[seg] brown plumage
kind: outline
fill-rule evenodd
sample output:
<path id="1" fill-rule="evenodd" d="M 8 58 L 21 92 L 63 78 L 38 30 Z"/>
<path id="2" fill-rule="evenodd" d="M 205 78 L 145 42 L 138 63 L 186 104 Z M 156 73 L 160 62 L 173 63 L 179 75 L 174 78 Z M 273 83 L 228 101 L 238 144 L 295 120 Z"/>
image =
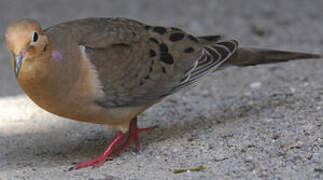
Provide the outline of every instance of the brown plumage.
<path id="1" fill-rule="evenodd" d="M 118 130 L 114 139 L 102 155 L 90 161 L 78 163 L 76 169 L 93 165 L 98 166 L 103 164 L 110 154 L 124 151 L 134 141 L 139 149 L 140 145 L 138 134 L 149 129 L 138 129 L 136 125 L 137 115 L 164 98 L 184 88 L 192 86 L 205 75 L 216 70 L 222 69 L 228 65 L 235 65 L 242 66 L 280 62 L 292 59 L 319 58 L 319 55 L 246 48 L 238 48 L 238 44 L 235 40 L 228 41 L 222 40 L 220 36 L 210 36 L 196 37 L 177 28 L 154 26 L 149 26 L 133 20 L 122 18 L 90 18 L 58 24 L 43 30 L 35 20 L 25 20 L 16 22 L 10 25 L 6 33 L 6 41 L 9 50 L 12 55 L 12 65 L 18 81 L 22 88 L 33 101 L 44 109 L 58 115 L 76 120 L 97 123 L 106 124 L 111 128 Z M 126 143 L 118 150 L 118 145 L 126 138 Z"/>

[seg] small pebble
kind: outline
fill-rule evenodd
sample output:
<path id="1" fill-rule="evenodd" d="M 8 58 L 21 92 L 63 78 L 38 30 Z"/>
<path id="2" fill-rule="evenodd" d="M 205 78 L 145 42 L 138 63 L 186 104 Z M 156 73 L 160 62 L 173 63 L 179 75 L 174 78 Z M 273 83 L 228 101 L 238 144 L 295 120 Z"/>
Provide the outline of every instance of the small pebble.
<path id="1" fill-rule="evenodd" d="M 262 83 L 260 82 L 254 82 L 249 85 L 251 87 L 249 88 L 255 89 L 259 89 L 262 85 Z"/>

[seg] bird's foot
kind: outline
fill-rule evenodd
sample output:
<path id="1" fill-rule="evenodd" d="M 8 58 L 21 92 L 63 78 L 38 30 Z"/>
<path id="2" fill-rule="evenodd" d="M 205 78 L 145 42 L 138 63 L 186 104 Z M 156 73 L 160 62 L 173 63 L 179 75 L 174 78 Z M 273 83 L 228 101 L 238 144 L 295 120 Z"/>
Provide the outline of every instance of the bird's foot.
<path id="1" fill-rule="evenodd" d="M 124 139 L 125 139 L 126 135 L 127 134 L 120 132 L 122 131 L 118 131 L 113 139 L 110 143 L 108 147 L 105 150 L 100 156 L 95 158 L 88 161 L 84 161 L 77 163 L 73 169 L 79 169 L 91 166 L 96 167 L 102 166 L 107 159 Z"/>
<path id="2" fill-rule="evenodd" d="M 132 124 L 130 124 L 129 132 L 127 133 L 128 135 L 128 137 L 126 141 L 119 149 L 114 152 L 114 154 L 119 154 L 127 150 L 132 143 L 135 143 L 136 145 L 137 150 L 139 151 L 141 147 L 141 143 L 138 135 L 143 132 L 151 131 L 154 129 L 152 128 L 139 128 L 137 127 L 137 123 L 136 121 Z"/>
<path id="3" fill-rule="evenodd" d="M 87 167 L 92 166 L 93 168 L 102 166 L 105 162 L 106 160 L 104 156 L 101 156 L 94 158 L 88 161 L 86 161 L 78 162 L 73 169 L 77 169 L 75 170 Z"/>
<path id="4" fill-rule="evenodd" d="M 128 132 L 124 133 L 120 131 L 118 131 L 113 139 L 105 150 L 100 156 L 90 160 L 77 163 L 74 168 L 70 169 L 79 169 L 91 166 L 95 167 L 99 167 L 103 165 L 108 158 L 113 158 L 112 154 L 118 154 L 123 152 L 128 149 L 131 144 L 135 142 L 137 150 L 139 150 L 141 146 L 140 140 L 138 135 L 143 132 L 150 131 L 154 129 L 152 128 L 138 128 L 137 125 L 137 118 L 134 118 L 130 123 Z M 121 143 L 125 140 L 123 144 Z"/>

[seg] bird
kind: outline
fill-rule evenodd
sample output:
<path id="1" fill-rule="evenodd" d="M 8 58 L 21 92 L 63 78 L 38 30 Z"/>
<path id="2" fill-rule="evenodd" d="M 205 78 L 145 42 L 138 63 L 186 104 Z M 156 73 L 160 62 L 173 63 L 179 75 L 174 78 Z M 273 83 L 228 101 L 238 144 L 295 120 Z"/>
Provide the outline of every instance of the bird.
<path id="1" fill-rule="evenodd" d="M 19 20 L 10 24 L 6 31 L 5 38 L 8 49 L 11 55 L 12 70 L 20 86 L 30 99 L 43 109 L 59 116 L 83 122 L 103 124 L 116 131 L 114 137 L 102 154 L 92 160 L 77 162 L 72 169 L 77 169 L 102 166 L 107 159 L 125 151 L 133 144 L 140 150 L 141 145 L 139 134 L 143 132 L 151 131 L 153 128 L 137 128 L 137 116 L 155 104 L 161 102 L 164 98 L 182 90 L 198 85 L 201 79 L 211 73 L 232 66 L 242 67 L 263 64 L 284 62 L 289 60 L 322 58 L 319 54 L 241 47 L 236 40 L 227 40 L 218 35 L 197 36 L 174 27 L 148 25 L 133 19 L 121 17 L 92 17 L 64 22 L 43 29 L 38 21 L 30 19 Z"/>

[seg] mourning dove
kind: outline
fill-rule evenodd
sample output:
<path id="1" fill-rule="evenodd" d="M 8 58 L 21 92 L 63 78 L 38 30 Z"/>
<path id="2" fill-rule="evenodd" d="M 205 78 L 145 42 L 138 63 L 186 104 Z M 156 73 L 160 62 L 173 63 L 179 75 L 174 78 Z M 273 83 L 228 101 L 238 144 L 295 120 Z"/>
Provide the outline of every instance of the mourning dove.
<path id="1" fill-rule="evenodd" d="M 57 115 L 80 121 L 104 124 L 117 131 L 115 136 L 107 148 L 100 156 L 89 161 L 77 163 L 75 169 L 91 166 L 101 166 L 112 154 L 124 151 L 133 143 L 140 149 L 139 133 L 151 130 L 150 128 L 141 129 L 137 128 L 137 116 L 148 108 L 170 95 L 183 89 L 194 86 L 202 77 L 216 70 L 222 69 L 230 65 L 244 66 L 279 62 L 293 59 L 320 58 L 320 55 L 249 48 L 240 48 L 235 40 L 222 40 L 220 36 L 207 36 L 197 37 L 173 27 L 150 26 L 131 19 L 121 18 L 88 18 L 55 25 L 43 30 L 39 23 L 33 20 L 23 20 L 12 23 L 8 28 L 6 34 L 6 42 L 12 57 L 12 67 L 18 82 L 26 94 L 37 104 L 44 109 Z"/>

